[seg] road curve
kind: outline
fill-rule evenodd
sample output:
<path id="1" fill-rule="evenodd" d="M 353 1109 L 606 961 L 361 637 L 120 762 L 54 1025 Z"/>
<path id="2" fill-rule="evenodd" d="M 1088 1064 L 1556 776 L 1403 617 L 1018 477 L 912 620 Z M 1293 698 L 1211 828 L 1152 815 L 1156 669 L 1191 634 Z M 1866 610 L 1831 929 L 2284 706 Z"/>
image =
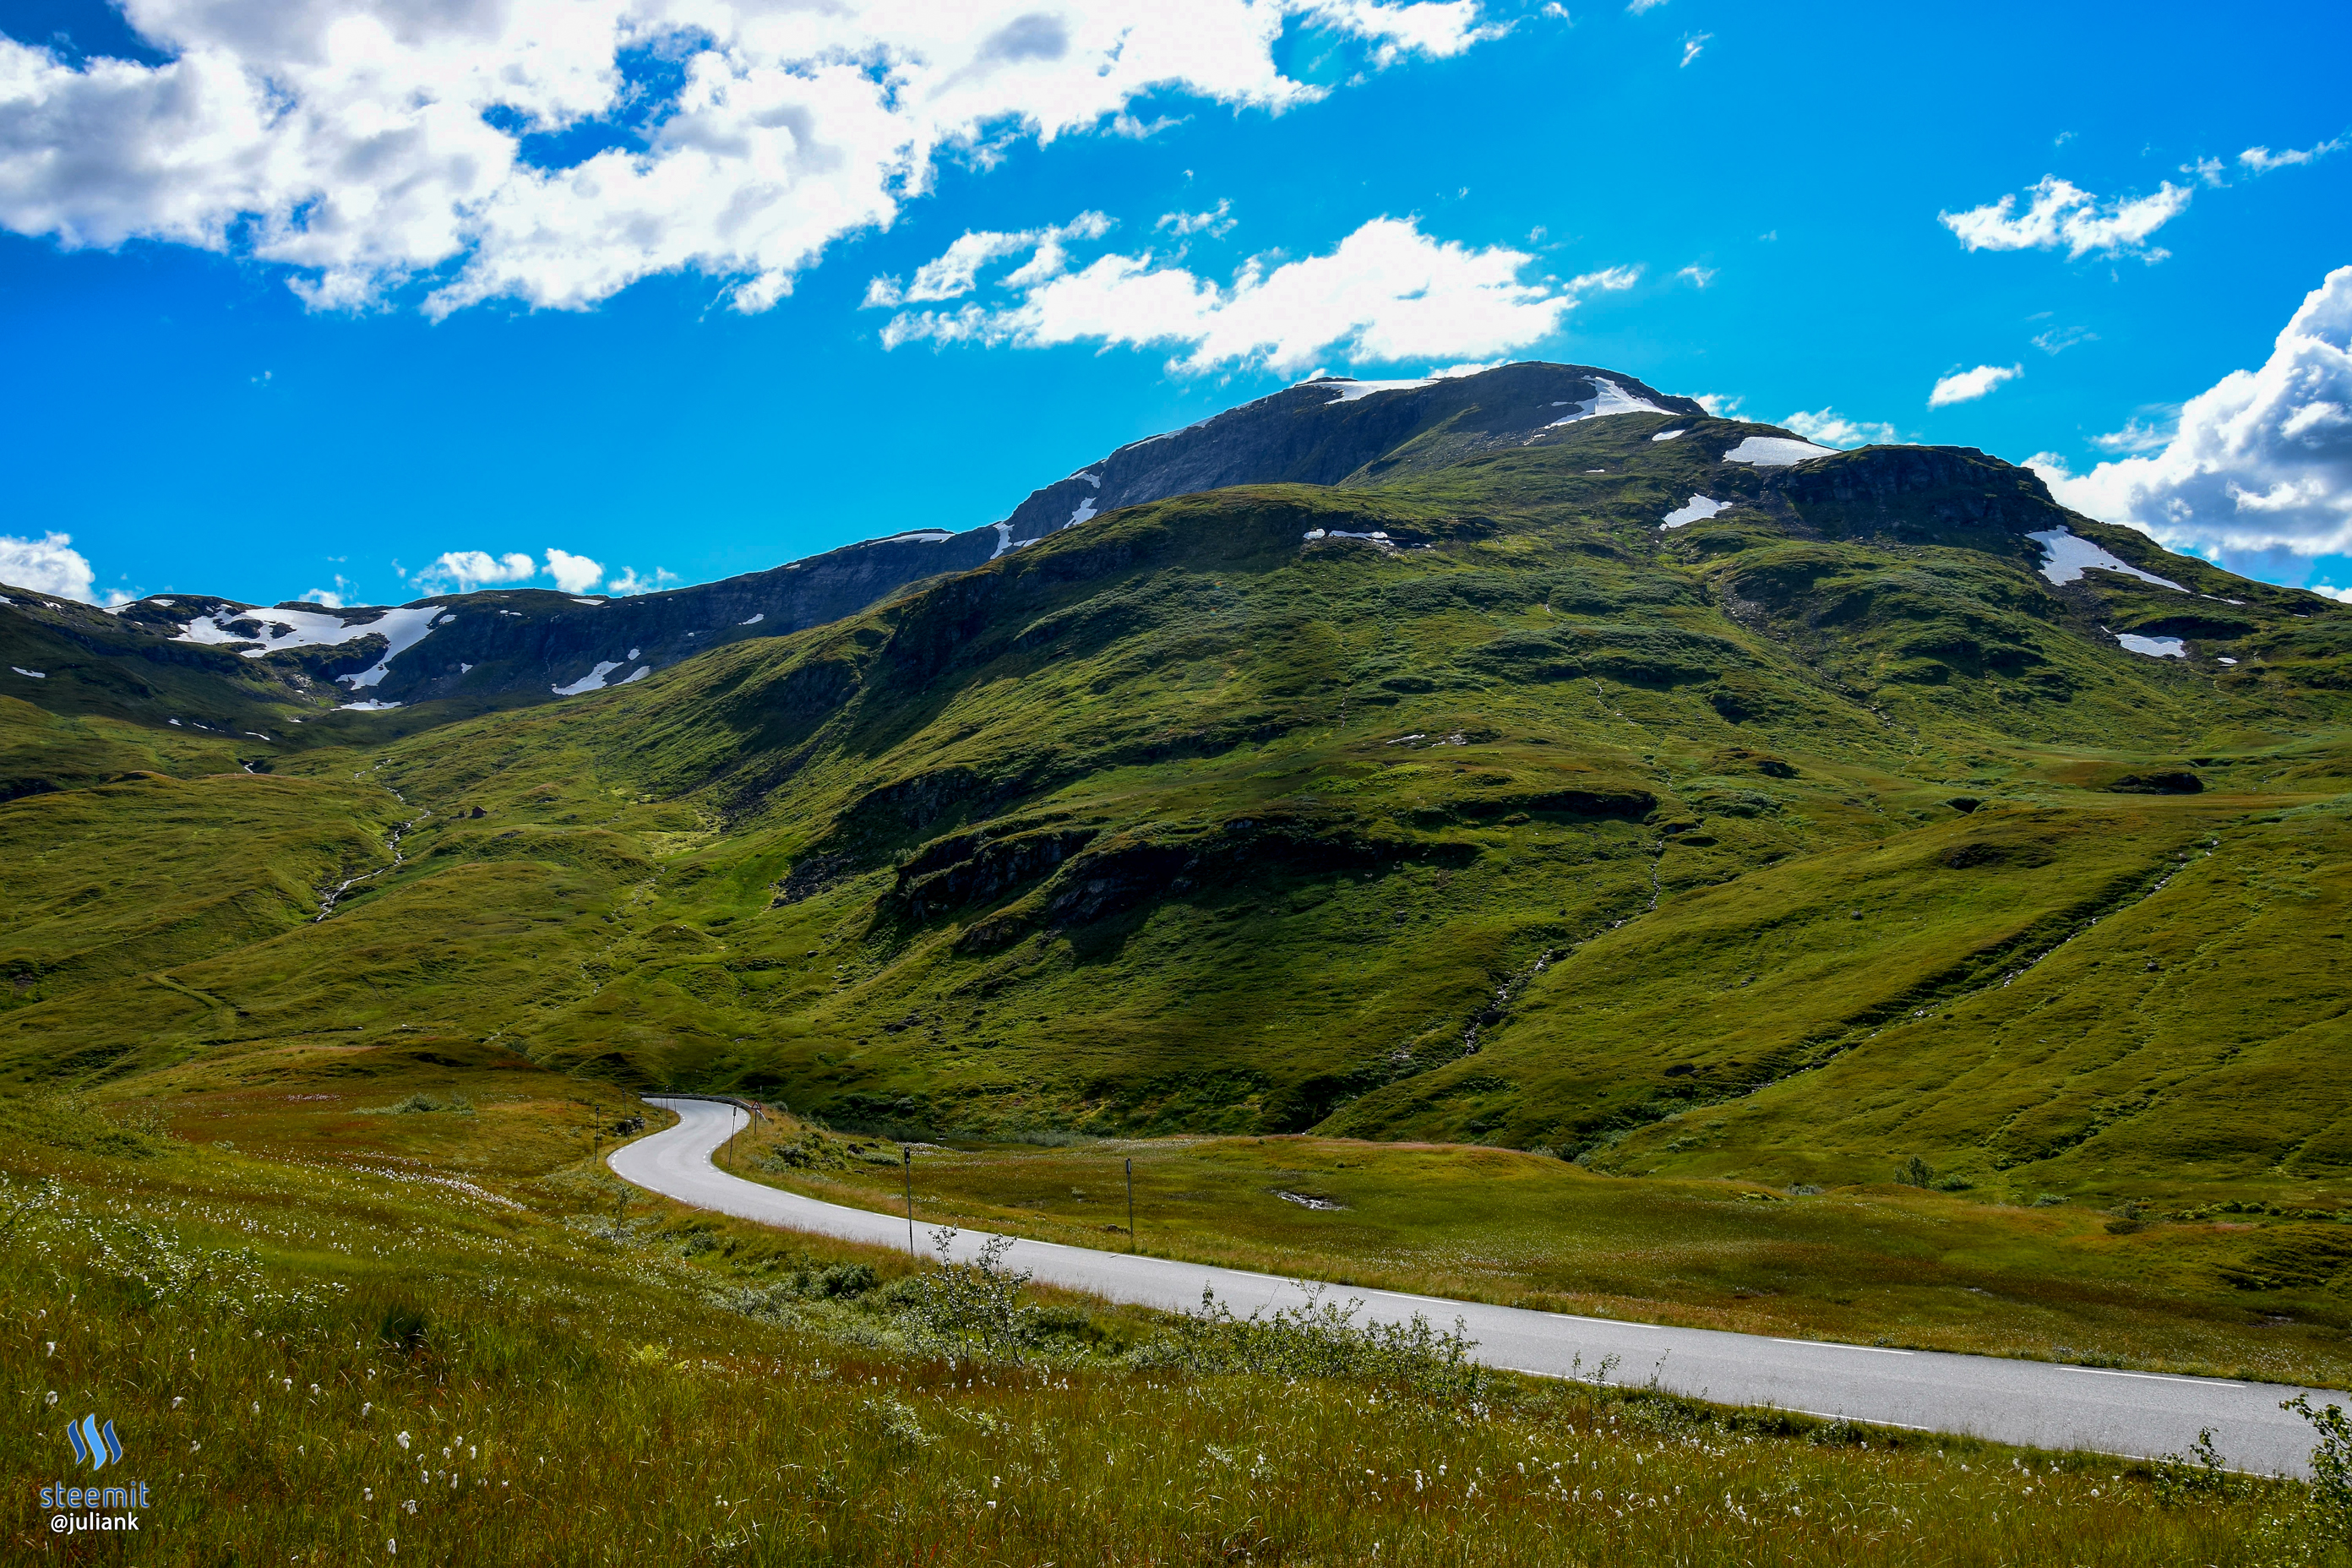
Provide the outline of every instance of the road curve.
<path id="1" fill-rule="evenodd" d="M 1605 1356 L 1619 1357 L 1612 1382 L 1656 1384 L 1677 1394 L 1727 1405 L 1765 1406 L 2043 1447 L 2147 1457 L 2184 1451 L 2210 1426 L 2219 1451 L 2239 1470 L 2306 1477 L 2312 1429 L 2278 1405 L 2299 1392 L 2342 1404 L 2344 1396 L 2272 1384 L 2114 1371 L 2035 1362 L 1802 1341 L 1579 1317 L 1349 1287 L 1337 1288 L 1371 1320 L 1402 1321 L 1419 1313 L 1444 1327 L 1459 1318 L 1486 1364 L 1548 1376 L 1588 1375 Z M 680 1118 L 678 1125 L 615 1149 L 607 1163 L 622 1179 L 693 1206 L 790 1229 L 895 1247 L 909 1244 L 907 1218 L 826 1203 L 733 1177 L 711 1164 L 711 1154 L 747 1118 L 740 1109 L 709 1101 L 647 1097 Z M 1197 1306 L 1204 1285 L 1238 1311 L 1297 1300 L 1295 1281 L 1242 1270 L 1017 1238 L 1009 1258 L 1040 1281 L 1161 1310 Z M 990 1233 L 957 1230 L 950 1251 L 961 1259 L 992 1238 Z M 918 1215 L 920 1250 L 930 1253 L 932 1230 Z"/>

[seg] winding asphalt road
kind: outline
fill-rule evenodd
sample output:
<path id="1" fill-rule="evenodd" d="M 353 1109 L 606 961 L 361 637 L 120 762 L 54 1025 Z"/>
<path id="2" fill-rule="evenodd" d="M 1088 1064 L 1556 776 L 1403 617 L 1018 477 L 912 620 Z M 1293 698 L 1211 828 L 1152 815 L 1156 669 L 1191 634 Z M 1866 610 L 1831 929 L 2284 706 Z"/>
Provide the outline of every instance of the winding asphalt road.
<path id="1" fill-rule="evenodd" d="M 1334 1288 L 1371 1320 L 1402 1321 L 1419 1313 L 1443 1327 L 1460 1318 L 1485 1363 L 1544 1376 L 1590 1376 L 1604 1357 L 1618 1356 L 1612 1382 L 1656 1384 L 1677 1394 L 1727 1405 L 1765 1406 L 2042 1447 L 2146 1457 L 2185 1451 L 2210 1426 L 2219 1451 L 2239 1470 L 2306 1477 L 2312 1429 L 2278 1405 L 2298 1392 L 2342 1405 L 2346 1396 L 2275 1385 L 1748 1335 L 1555 1314 L 1381 1290 Z M 710 1101 L 648 1097 L 680 1118 L 678 1125 L 615 1149 L 607 1163 L 622 1179 L 694 1206 L 794 1230 L 889 1247 L 908 1245 L 907 1218 L 822 1202 L 730 1176 L 711 1163 L 713 1152 L 749 1118 L 740 1109 Z M 1294 1281 L 1253 1272 L 1017 1238 L 1009 1258 L 1040 1281 L 1168 1310 L 1197 1306 L 1204 1284 L 1238 1311 L 1298 1300 Z M 990 1233 L 957 1230 L 950 1252 L 967 1258 L 992 1238 Z M 918 1217 L 922 1251 L 929 1253 L 933 1228 Z"/>

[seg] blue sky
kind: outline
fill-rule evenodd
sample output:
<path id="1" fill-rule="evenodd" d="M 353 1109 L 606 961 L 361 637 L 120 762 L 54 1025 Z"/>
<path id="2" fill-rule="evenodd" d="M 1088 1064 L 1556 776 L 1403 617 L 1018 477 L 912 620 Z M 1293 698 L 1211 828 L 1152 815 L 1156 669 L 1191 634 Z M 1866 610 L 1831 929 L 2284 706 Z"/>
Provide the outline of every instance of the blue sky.
<path id="1" fill-rule="evenodd" d="M 772 41 L 717 0 L 701 32 L 646 31 L 623 0 L 548 14 L 614 16 L 540 61 L 550 23 L 455 3 L 246 7 L 170 0 L 8 0 L 0 70 L 0 420 L 12 479 L 0 518 L 0 577 L 87 562 L 90 595 L 206 591 L 267 603 L 324 589 L 354 603 L 400 603 L 522 552 L 541 586 L 551 548 L 595 563 L 602 585 L 704 581 L 907 527 L 973 527 L 1104 451 L 1324 370 L 1371 375 L 1522 357 L 1596 363 L 1832 438 L 1954 442 L 2044 465 L 2068 500 L 2279 581 L 2352 586 L 2352 376 L 2343 369 L 2352 274 L 2302 318 L 2300 345 L 2248 384 L 2306 298 L 2351 261 L 2352 110 L 2339 84 L 2352 19 L 2343 5 L 1973 8 L 1961 22 L 1921 8 L 1664 0 L 1628 6 L 1113 0 L 975 6 L 952 36 L 898 7 L 847 5 L 850 75 L 782 72 L 784 99 L 753 105 L 765 68 L 844 39 Z M 410 135 L 350 130 L 370 92 L 415 103 L 419 80 L 446 101 Z M 540 73 L 520 104 L 488 103 L 467 72 L 509 48 Z M 969 279 L 922 270 L 971 234 L 1004 236 Z M 278 82 L 280 120 L 239 119 L 236 82 Z M 695 86 L 722 64 L 738 73 L 725 102 Z M 780 123 L 799 136 L 797 163 L 760 141 Z M 326 38 L 361 67 L 314 68 Z"/>

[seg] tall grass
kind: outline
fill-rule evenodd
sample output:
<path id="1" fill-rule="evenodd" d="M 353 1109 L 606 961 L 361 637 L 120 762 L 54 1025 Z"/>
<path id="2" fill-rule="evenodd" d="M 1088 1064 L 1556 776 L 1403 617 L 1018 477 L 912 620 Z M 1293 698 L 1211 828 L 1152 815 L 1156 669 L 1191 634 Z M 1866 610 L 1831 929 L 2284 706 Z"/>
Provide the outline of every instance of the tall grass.
<path id="1" fill-rule="evenodd" d="M 2041 1456 L 1477 1372 L 1446 1335 L 1366 1336 L 1331 1302 L 1244 1320 L 1216 1308 L 1167 1321 L 1036 1300 L 1002 1268 L 940 1270 L 640 1203 L 617 1218 L 602 1177 L 575 1167 L 522 1187 L 534 1207 L 513 1215 L 443 1186 L 196 1152 L 101 1167 L 90 1160 L 28 1182 L 22 1151 L 0 1144 L 12 1269 L 0 1281 L 1 1352 L 16 1411 L 0 1443 L 19 1478 L 70 1479 L 63 1423 L 88 1411 L 114 1421 L 128 1452 L 119 1473 L 152 1485 L 138 1544 L 86 1536 L 70 1550 L 148 1563 L 2219 1563 L 2252 1562 L 2247 1542 L 2299 1519 L 2301 1489 L 2265 1484 L 2187 1507 L 2159 1504 L 2146 1473 L 2106 1459 Z M 43 1521 L 18 1510 L 5 1526 L 12 1554 L 58 1552 Z"/>

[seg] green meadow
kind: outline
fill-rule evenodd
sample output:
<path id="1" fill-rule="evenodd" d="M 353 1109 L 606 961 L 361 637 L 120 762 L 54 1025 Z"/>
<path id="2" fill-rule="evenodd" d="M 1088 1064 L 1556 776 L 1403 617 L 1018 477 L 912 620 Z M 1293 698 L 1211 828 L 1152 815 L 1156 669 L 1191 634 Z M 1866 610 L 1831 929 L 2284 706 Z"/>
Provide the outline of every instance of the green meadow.
<path id="1" fill-rule="evenodd" d="M 1670 1562 L 2274 1562 L 2318 1540 L 2290 1493 L 1696 1409 L 1646 1394 L 1473 1380 L 1334 1328 L 1155 1321 L 686 1214 L 619 1188 L 592 1158 L 643 1091 L 733 1091 L 792 1110 L 741 1154 L 761 1179 L 887 1207 L 898 1142 L 917 1142 L 919 1211 L 1061 1239 L 1127 1244 L 1118 1161 L 1136 1160 L 1141 1247 L 1344 1281 L 1707 1326 L 2346 1385 L 2352 1325 L 2351 609 L 2231 575 L 2057 510 L 2024 472 L 1962 450 L 1851 453 L 1775 475 L 1712 460 L 1744 426 L 1631 415 L 1458 462 L 1406 451 L 1372 483 L 1240 488 L 1132 508 L 800 634 L 735 641 L 610 691 L 500 709 L 436 703 L 196 735 L 155 716 L 217 677 L 215 716 L 276 699 L 234 653 L 133 677 L 45 625 L 43 703 L 0 698 L 0 1150 L 26 1268 L 4 1285 L 24 1414 L 105 1405 L 126 1432 L 168 1433 L 181 1486 L 156 1518 L 186 1562 L 402 1555 L 902 1561 Z M 2179 585 L 2042 576 L 2029 532 L 2062 526 Z M 1696 490 L 1731 504 L 1683 530 L 1656 520 Z M 2116 633 L 2180 639 L 2180 658 L 2128 653 Z M 11 1436 L 54 1460 L 56 1418 Z"/>
<path id="2" fill-rule="evenodd" d="M 1454 1360 L 1442 1335 L 1385 1342 L 1320 1321 L 1251 1325 L 1168 1318 L 1022 1289 L 1017 1282 L 685 1212 L 617 1184 L 588 1157 L 627 1099 L 543 1070 L 410 1044 L 249 1058 L 234 1076 L 176 1079 L 159 1095 L 98 1105 L 56 1098 L 15 1101 L 0 1133 L 0 1195 L 16 1267 L 0 1284 L 1 1347 L 18 1414 L 3 1440 L 12 1475 L 68 1482 L 63 1422 L 96 1411 L 121 1436 L 121 1475 L 149 1487 L 140 1538 L 52 1539 L 29 1505 L 10 1510 L 12 1556 L 171 1563 L 265 1562 L 1108 1563 L 2235 1563 L 2346 1561 L 2301 1488 L 2239 1480 L 2199 1468 L 2040 1454 L 1760 1412 L 1723 1411 L 1651 1393 L 1482 1374 Z"/>

